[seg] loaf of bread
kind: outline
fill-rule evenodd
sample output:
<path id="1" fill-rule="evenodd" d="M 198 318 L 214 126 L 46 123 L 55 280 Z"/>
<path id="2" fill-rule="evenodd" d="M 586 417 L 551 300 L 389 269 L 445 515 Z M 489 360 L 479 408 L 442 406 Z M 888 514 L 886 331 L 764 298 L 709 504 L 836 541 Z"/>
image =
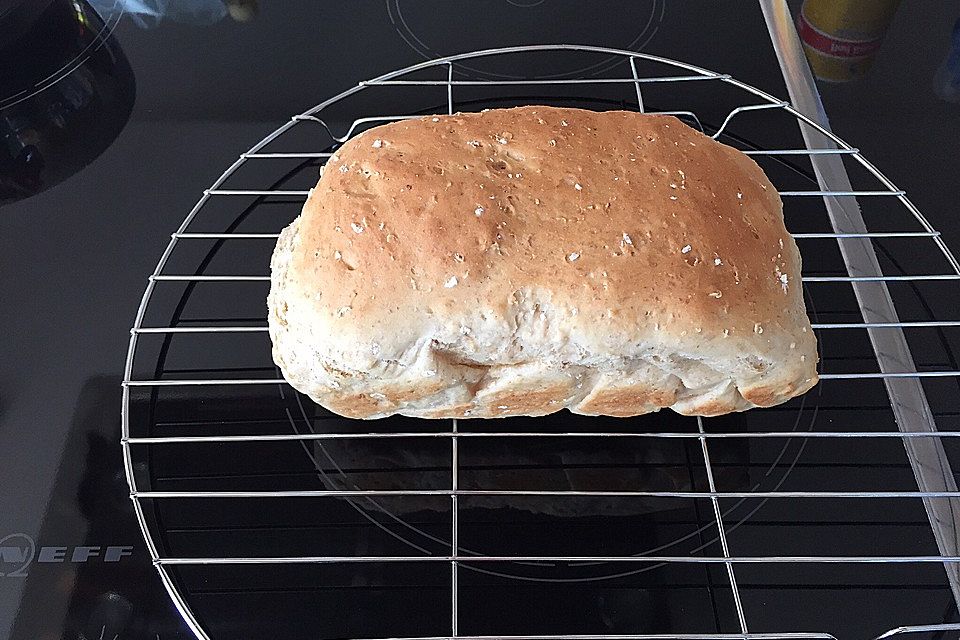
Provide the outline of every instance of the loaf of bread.
<path id="1" fill-rule="evenodd" d="M 297 220 L 282 232 L 273 255 L 268 317 L 274 359 L 291 385 L 328 409 L 351 418 L 376 418 L 396 414 L 432 418 L 544 415 L 564 408 L 587 415 L 633 416 L 669 407 L 682 414 L 707 416 L 782 403 L 816 384 L 817 347 L 803 303 L 799 249 L 784 227 L 780 197 L 760 168 L 748 157 L 666 116 L 532 106 L 404 120 L 371 129 L 351 139 L 330 159 Z"/>

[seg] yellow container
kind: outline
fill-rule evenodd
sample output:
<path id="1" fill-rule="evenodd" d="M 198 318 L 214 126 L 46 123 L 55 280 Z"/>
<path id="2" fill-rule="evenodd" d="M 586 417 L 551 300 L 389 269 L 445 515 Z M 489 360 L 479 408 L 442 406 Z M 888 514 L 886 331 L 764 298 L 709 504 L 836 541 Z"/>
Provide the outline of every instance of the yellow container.
<path id="1" fill-rule="evenodd" d="M 805 0 L 797 19 L 797 29 L 810 65 L 817 78 L 832 82 L 845 82 L 862 77 L 869 69 L 901 0 Z"/>

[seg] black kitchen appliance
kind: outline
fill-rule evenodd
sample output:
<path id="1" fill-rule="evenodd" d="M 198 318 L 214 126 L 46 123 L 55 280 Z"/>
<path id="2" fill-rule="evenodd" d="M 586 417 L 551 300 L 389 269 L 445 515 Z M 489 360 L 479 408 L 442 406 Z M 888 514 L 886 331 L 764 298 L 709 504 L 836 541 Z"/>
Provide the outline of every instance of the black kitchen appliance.
<path id="1" fill-rule="evenodd" d="M 920 286 L 954 260 L 900 192 L 851 147 L 786 103 L 723 74 L 642 53 L 573 45 L 497 49 L 432 61 L 371 80 L 300 114 L 248 150 L 211 185 L 174 234 L 149 283 L 133 327 L 124 386 L 124 453 L 135 507 L 162 579 L 198 637 L 254 636 L 383 638 L 488 637 L 711 637 L 766 632 L 807 638 L 887 631 L 899 612 L 872 611 L 870 620 L 843 621 L 839 613 L 896 590 L 926 594 L 914 607 L 939 623 L 953 606 L 954 567 L 940 564 L 955 542 L 951 511 L 935 500 L 957 491 L 940 469 L 948 462 L 942 441 L 929 438 L 934 425 L 922 379 L 955 385 L 953 362 L 919 368 L 893 356 L 910 345 L 905 330 L 938 327 L 937 320 L 900 321 L 893 308 L 922 309 Z M 713 420 L 657 414 L 629 420 L 577 417 L 564 412 L 543 418 L 494 421 L 346 420 L 323 411 L 285 385 L 272 362 L 261 309 L 269 279 L 265 268 L 278 231 L 296 216 L 322 164 L 345 139 L 368 127 L 403 116 L 539 103 L 667 112 L 756 158 L 782 194 L 787 222 L 805 253 L 805 292 L 822 351 L 821 383 L 814 392 L 781 407 Z M 623 62 L 595 75 L 572 78 L 521 77 L 529 61 L 554 57 L 556 68 L 613 57 Z M 407 113 L 380 113 L 364 92 L 417 88 Z M 804 591 L 832 590 L 831 601 L 807 612 L 763 605 Z M 904 241 L 938 250 L 910 263 L 886 245 Z M 885 201 L 886 231 L 867 231 L 864 220 Z M 865 202 L 862 219 L 844 202 L 856 196 Z M 889 501 L 908 500 L 888 522 Z M 338 128 L 338 113 L 354 116 Z"/>
<path id="2" fill-rule="evenodd" d="M 31 196 L 60 182 L 83 168 L 111 144 L 126 123 L 133 105 L 135 86 L 132 70 L 112 34 L 118 21 L 105 23 L 85 0 L 4 0 L 0 5 L 0 118 L 0 205 Z"/>
<path id="3" fill-rule="evenodd" d="M 684 2 L 610 3 L 610 12 L 591 12 L 565 2 L 490 2 L 462 8 L 391 0 L 320 10 L 320 4 L 265 5 L 251 24 L 119 30 L 152 111 L 134 112 L 131 124 L 101 158 L 61 185 L 10 207 L 16 246 L 43 246 L 73 269 L 36 259 L 28 293 L 11 286 L 17 317 L 44 318 L 41 330 L 15 329 L 16 375 L 0 378 L 0 476 L 0 634 L 15 638 L 578 638 L 816 640 L 902 636 L 949 638 L 957 636 L 955 486 L 957 406 L 954 294 L 957 266 L 936 228 L 857 149 L 831 138 L 803 69 L 784 3 L 762 1 L 733 16 L 723 3 L 705 3 L 695 15 Z M 538 420 L 353 422 L 324 412 L 278 380 L 263 325 L 266 266 L 276 233 L 296 215 L 321 166 L 344 139 L 385 118 L 535 102 L 676 113 L 684 122 L 752 154 L 783 193 L 787 221 L 803 252 L 808 307 L 821 343 L 822 384 L 783 407 L 700 421 L 665 413 L 626 421 L 561 414 Z M 99 215 L 42 227 L 43 242 L 33 240 L 30 213 L 50 215 L 80 191 Z M 145 55 L 160 36 L 177 42 L 165 55 Z M 283 112 L 266 112 L 269 93 L 282 93 Z M 242 58 L 240 50 L 265 41 L 274 48 Z M 477 27 L 458 36 L 458 14 Z"/>

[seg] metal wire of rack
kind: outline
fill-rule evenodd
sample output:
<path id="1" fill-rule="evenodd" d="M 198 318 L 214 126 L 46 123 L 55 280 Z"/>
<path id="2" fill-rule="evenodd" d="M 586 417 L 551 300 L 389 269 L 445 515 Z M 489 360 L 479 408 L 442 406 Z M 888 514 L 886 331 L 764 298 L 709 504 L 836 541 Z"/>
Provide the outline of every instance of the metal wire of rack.
<path id="1" fill-rule="evenodd" d="M 922 382 L 960 378 L 960 370 L 954 362 L 919 368 L 912 359 L 892 358 L 886 347 L 908 349 L 908 331 L 960 328 L 960 319 L 900 319 L 888 286 L 917 287 L 960 280 L 960 264 L 932 225 L 897 187 L 855 149 L 789 104 L 727 75 L 653 55 L 594 47 L 551 45 L 487 50 L 429 61 L 367 81 L 294 117 L 244 153 L 208 188 L 174 234 L 148 281 L 131 333 L 123 386 L 123 453 L 132 502 L 152 559 L 171 598 L 198 638 L 210 638 L 173 574 L 178 568 L 253 565 L 437 564 L 449 566 L 449 633 L 419 638 L 511 638 L 516 640 L 609 638 L 702 640 L 729 637 L 765 640 L 776 638 L 835 639 L 826 631 L 753 632 L 737 576 L 742 567 L 780 565 L 940 565 L 956 598 L 960 560 L 953 500 L 960 498 L 942 443 L 960 438 L 960 430 L 937 430 Z M 901 441 L 916 477 L 916 489 L 805 489 L 733 490 L 722 487 L 711 454 L 723 441 L 789 441 L 798 437 L 797 429 L 714 430 L 710 420 L 695 419 L 695 428 L 653 432 L 602 428 L 554 431 L 490 429 L 470 421 L 449 421 L 437 428 L 416 423 L 415 428 L 379 429 L 377 423 L 329 431 L 150 434 L 132 416 L 131 393 L 138 389 L 153 395 L 166 387 L 188 391 L 200 387 L 284 387 L 285 381 L 276 375 L 246 376 L 243 369 L 222 369 L 222 376 L 199 368 L 181 376 L 159 368 L 153 377 L 138 377 L 136 363 L 147 358 L 141 341 L 152 335 L 168 341 L 180 335 L 210 339 L 223 334 L 263 340 L 267 325 L 207 317 L 205 322 L 177 322 L 166 326 L 147 323 L 148 311 L 159 287 L 170 284 L 191 289 L 216 283 L 253 283 L 259 296 L 269 276 L 264 267 L 256 272 L 208 273 L 205 261 L 192 273 L 166 271 L 176 251 L 191 243 L 208 242 L 272 241 L 279 233 L 194 230 L 210 201 L 221 198 L 304 199 L 308 190 L 281 188 L 234 188 L 226 183 L 245 165 L 272 160 L 321 162 L 335 151 L 274 151 L 272 145 L 297 127 L 319 125 L 336 146 L 367 126 L 417 115 L 379 115 L 357 118 L 338 136 L 322 117 L 327 109 L 355 93 L 374 88 L 405 87 L 445 89 L 447 113 L 457 111 L 457 91 L 467 87 L 496 95 L 512 86 L 624 85 L 635 90 L 634 110 L 672 114 L 722 140 L 742 118 L 773 111 L 820 135 L 821 146 L 742 149 L 759 161 L 768 158 L 831 159 L 850 162 L 873 182 L 860 188 L 782 188 L 781 197 L 824 203 L 832 230 L 797 231 L 793 237 L 807 243 L 828 243 L 843 254 L 846 273 L 814 271 L 807 260 L 803 282 L 809 300 L 817 299 L 816 287 L 848 287 L 856 297 L 861 317 L 825 320 L 815 317 L 813 325 L 822 343 L 829 334 L 868 333 L 874 352 L 821 373 L 821 386 L 843 396 L 837 386 L 867 380 L 884 385 L 896 421 L 894 429 L 838 429 L 801 431 L 805 440 Z M 463 571 L 507 564 L 572 565 L 596 563 L 723 566 L 736 620 L 737 632 L 696 633 L 471 635 L 462 633 L 460 622 L 464 610 L 459 583 Z M 173 501 L 299 499 L 357 500 L 434 499 L 449 501 L 447 532 L 431 538 L 447 546 L 444 552 L 376 554 L 217 555 L 195 556 L 170 555 L 152 510 L 160 503 Z M 566 554 L 483 554 L 464 547 L 460 519 L 463 501 L 498 497 L 572 499 L 611 498 L 708 501 L 719 553 Z M 142 465 L 150 465 L 151 452 L 170 446 L 245 445 L 291 442 L 302 445 L 373 441 L 405 443 L 423 439 L 449 444 L 448 484 L 442 487 L 378 488 L 328 484 L 321 489 L 144 489 Z M 704 486 L 686 489 L 470 488 L 462 483 L 461 447 L 476 441 L 564 440 L 681 441 L 699 445 Z M 730 544 L 732 512 L 746 500 L 791 501 L 921 500 L 926 508 L 939 553 L 838 555 L 825 552 L 769 554 L 737 553 Z M 569 79 L 476 80 L 456 78 L 457 62 L 507 56 L 522 64 L 523 56 L 551 52 L 619 56 L 629 65 L 630 77 Z M 702 83 L 735 89 L 750 101 L 731 108 L 711 133 L 693 110 L 653 110 L 645 93 L 649 87 L 685 84 Z M 939 256 L 941 270 L 918 273 L 892 273 L 849 262 L 851 250 L 881 250 L 884 241 L 910 242 L 909 252 Z M 838 227 L 829 206 L 861 199 L 889 200 L 897 205 L 896 227 L 879 231 Z M 876 636 L 957 631 L 959 623 L 901 626 Z M 640 75 L 639 64 L 670 69 L 671 75 Z M 889 303 L 892 314 L 864 303 L 865 294 Z M 446 78 L 421 78 L 418 74 L 439 68 Z M 267 361 L 257 371 L 275 371 Z M 834 364 L 825 350 L 822 362 Z"/>

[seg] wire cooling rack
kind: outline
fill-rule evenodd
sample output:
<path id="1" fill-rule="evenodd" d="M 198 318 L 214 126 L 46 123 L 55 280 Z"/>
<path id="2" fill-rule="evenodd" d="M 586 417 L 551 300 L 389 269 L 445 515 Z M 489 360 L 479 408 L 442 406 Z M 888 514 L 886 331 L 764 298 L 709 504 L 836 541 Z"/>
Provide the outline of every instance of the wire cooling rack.
<path id="1" fill-rule="evenodd" d="M 960 495 L 947 456 L 960 434 L 956 363 L 949 346 L 960 320 L 940 318 L 935 304 L 952 296 L 960 267 L 937 231 L 898 188 L 852 147 L 786 102 L 722 73 L 647 54 L 592 47 L 555 45 L 488 50 L 425 62 L 366 82 L 294 117 L 242 155 L 210 186 L 174 233 L 149 280 L 132 328 L 123 386 L 123 453 L 134 508 L 154 563 L 174 603 L 198 638 L 253 636 L 251 625 L 273 605 L 286 623 L 335 596 L 314 591 L 328 583 L 364 588 L 363 594 L 325 615 L 347 620 L 384 581 L 430 594 L 422 604 L 409 590 L 399 611 L 376 599 L 368 613 L 385 633 L 356 635 L 335 624 L 331 637 L 504 638 L 756 638 L 834 638 L 852 627 L 860 638 L 955 632 L 960 589 L 956 502 Z M 354 422 L 327 414 L 286 386 L 271 363 L 264 317 L 269 253 L 280 229 L 296 216 L 321 163 L 357 131 L 385 122 L 435 112 L 438 101 L 446 112 L 537 102 L 669 113 L 754 157 L 768 173 L 785 201 L 785 218 L 804 255 L 804 291 L 821 347 L 821 384 L 804 399 L 730 418 L 698 419 L 659 415 L 621 421 L 559 414 L 539 420 Z M 598 626 L 558 627 L 533 615 L 510 617 L 508 596 L 484 614 L 484 604 L 522 583 L 540 589 L 523 597 L 564 599 L 555 585 L 621 585 L 629 595 L 667 592 L 654 607 L 681 611 L 677 618 L 628 619 L 622 610 L 645 606 L 629 600 L 608 616 L 612 591 L 598 596 Z M 798 628 L 789 615 L 791 600 L 825 586 L 872 596 L 897 587 L 940 611 L 939 616 L 885 626 L 882 599 L 842 624 L 829 614 L 815 627 Z M 571 79 L 476 80 L 458 74 L 459 61 L 498 66 L 520 75 L 529 56 L 618 56 L 624 62 L 609 75 Z M 354 546 L 314 529 L 326 511 L 310 511 L 316 503 L 347 505 L 357 527 L 371 525 Z M 618 527 L 624 517 L 652 540 L 587 539 Z M 704 615 L 669 588 L 684 583 L 705 596 Z M 576 520 L 578 529 L 546 528 L 536 518 Z M 374 582 L 337 572 L 379 570 Z M 223 599 L 247 594 L 257 599 L 228 607 Z M 535 526 L 537 541 L 522 542 Z M 497 513 L 490 523 L 476 513 Z"/>

